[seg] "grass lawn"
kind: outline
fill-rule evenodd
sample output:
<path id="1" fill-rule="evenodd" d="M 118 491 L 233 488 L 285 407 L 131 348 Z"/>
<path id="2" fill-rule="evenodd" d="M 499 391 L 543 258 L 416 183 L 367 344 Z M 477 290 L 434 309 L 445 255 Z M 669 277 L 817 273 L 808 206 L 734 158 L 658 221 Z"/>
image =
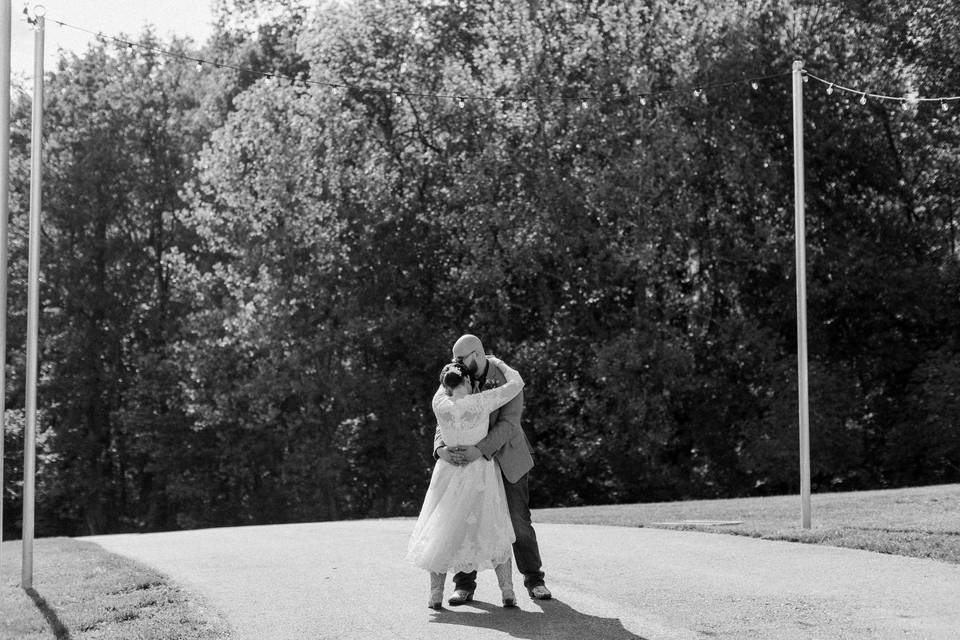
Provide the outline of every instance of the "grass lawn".
<path id="1" fill-rule="evenodd" d="M 877 552 L 960 563 L 960 484 L 859 492 L 817 494 L 811 496 L 811 529 L 800 527 L 800 495 L 770 497 L 581 507 L 533 510 L 533 522 L 591 524 L 696 530 L 863 549 Z M 717 521 L 738 521 L 742 524 L 709 525 L 682 523 L 686 520 Z"/>
<path id="2" fill-rule="evenodd" d="M 21 567 L 21 546 L 19 541 L 3 542 L 0 563 L 0 638 L 23 640 L 83 640 L 87 639 L 158 640 L 217 640 L 230 637 L 227 625 L 218 615 L 167 582 L 162 576 L 127 559 L 107 552 L 95 544 L 66 538 L 41 538 L 34 542 L 34 582 L 32 591 L 20 589 Z"/>

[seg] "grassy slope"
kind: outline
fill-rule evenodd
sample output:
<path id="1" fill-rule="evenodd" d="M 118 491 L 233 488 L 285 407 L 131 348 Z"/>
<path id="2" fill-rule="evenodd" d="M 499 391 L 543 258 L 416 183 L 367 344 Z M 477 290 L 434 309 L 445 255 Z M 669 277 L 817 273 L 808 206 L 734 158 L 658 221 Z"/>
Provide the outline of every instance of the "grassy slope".
<path id="1" fill-rule="evenodd" d="M 25 591 L 19 587 L 21 575 L 21 546 L 19 541 L 3 542 L 0 566 L 0 637 L 27 640 L 71 639 L 216 640 L 229 637 L 227 626 L 217 615 L 169 584 L 162 576 L 127 559 L 107 552 L 95 544 L 64 538 L 42 538 L 34 542 L 33 591 Z"/>
<path id="2" fill-rule="evenodd" d="M 534 522 L 592 524 L 689 529 L 854 548 L 886 553 L 960 563 L 960 484 L 901 489 L 813 495 L 811 499 L 812 527 L 807 529 L 800 528 L 800 498 L 793 496 L 601 506 L 533 510 Z M 743 524 L 710 526 L 683 524 L 661 524 L 683 520 L 708 520 L 741 521 Z"/>

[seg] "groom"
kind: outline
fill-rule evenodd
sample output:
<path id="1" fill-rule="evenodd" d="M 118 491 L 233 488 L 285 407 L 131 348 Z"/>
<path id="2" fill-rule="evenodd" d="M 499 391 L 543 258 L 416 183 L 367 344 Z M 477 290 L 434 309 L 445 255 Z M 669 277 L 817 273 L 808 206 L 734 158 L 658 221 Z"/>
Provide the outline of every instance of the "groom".
<path id="1" fill-rule="evenodd" d="M 434 455 L 452 464 L 461 465 L 468 464 L 481 456 L 496 460 L 503 475 L 507 503 L 516 538 L 513 547 L 517 568 L 524 576 L 524 585 L 533 599 L 551 599 L 551 592 L 545 587 L 536 535 L 531 522 L 529 505 L 528 472 L 534 465 L 528 442 L 520 424 L 523 407 L 523 391 L 491 415 L 488 435 L 474 446 L 448 448 L 443 443 L 439 426 L 435 434 Z M 453 360 L 462 364 L 470 374 L 474 384 L 474 392 L 501 386 L 506 380 L 500 369 L 488 363 L 480 338 L 467 334 L 459 338 L 452 349 Z M 460 605 L 472 600 L 476 585 L 476 571 L 466 573 L 461 572 L 454 575 L 455 592 L 448 602 L 452 605 Z"/>

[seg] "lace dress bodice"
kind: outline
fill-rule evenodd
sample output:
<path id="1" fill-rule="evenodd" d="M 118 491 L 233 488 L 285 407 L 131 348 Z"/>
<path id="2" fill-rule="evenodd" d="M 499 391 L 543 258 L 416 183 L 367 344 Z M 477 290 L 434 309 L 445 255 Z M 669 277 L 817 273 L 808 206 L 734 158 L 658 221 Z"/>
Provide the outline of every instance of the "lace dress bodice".
<path id="1" fill-rule="evenodd" d="M 460 446 L 475 445 L 487 435 L 491 413 L 511 400 L 522 390 L 524 383 L 519 373 L 498 359 L 488 356 L 491 366 L 497 366 L 504 374 L 507 382 L 499 387 L 455 399 L 448 395 L 442 385 L 433 398 L 433 409 L 440 428 L 443 441 L 447 446 Z"/>

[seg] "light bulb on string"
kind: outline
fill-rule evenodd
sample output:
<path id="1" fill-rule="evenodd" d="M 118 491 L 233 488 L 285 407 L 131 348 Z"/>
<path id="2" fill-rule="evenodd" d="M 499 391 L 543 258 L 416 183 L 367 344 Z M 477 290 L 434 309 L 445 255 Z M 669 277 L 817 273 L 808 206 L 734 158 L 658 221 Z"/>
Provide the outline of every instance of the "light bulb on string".
<path id="1" fill-rule="evenodd" d="M 588 104 L 586 100 L 582 100 L 580 105 L 581 109 L 581 110 L 585 110 L 588 108 Z"/>
<path id="2" fill-rule="evenodd" d="M 458 105 L 460 109 L 463 109 L 465 106 L 465 102 L 462 98 L 458 100 Z"/>
<path id="3" fill-rule="evenodd" d="M 941 110 L 945 112 L 948 110 L 948 105 L 946 101 L 941 101 Z"/>
<path id="4" fill-rule="evenodd" d="M 754 82 L 751 82 L 751 86 L 754 91 L 758 90 L 758 84 L 756 81 L 752 81 Z"/>
<path id="5" fill-rule="evenodd" d="M 861 105 L 866 105 L 867 101 L 865 92 L 864 94 L 862 94 L 860 99 L 859 101 Z"/>
<path id="6" fill-rule="evenodd" d="M 647 100 L 645 96 L 641 95 L 639 99 L 641 106 L 645 106 L 647 102 Z"/>
<path id="7" fill-rule="evenodd" d="M 203 61 L 201 60 L 197 60 L 196 63 L 196 71 L 199 72 L 203 70 Z"/>
<path id="8" fill-rule="evenodd" d="M 832 95 L 834 91 L 834 84 L 830 83 L 826 90 L 827 95 Z"/>
<path id="9" fill-rule="evenodd" d="M 693 91 L 693 95 L 695 98 L 699 98 L 701 96 L 702 90 L 698 88 Z"/>
<path id="10" fill-rule="evenodd" d="M 45 15 L 46 8 L 42 5 L 35 5 L 32 10 L 25 4 L 23 8 L 23 12 L 25 21 L 30 24 L 32 29 L 36 31 L 40 30 L 40 21 Z"/>

